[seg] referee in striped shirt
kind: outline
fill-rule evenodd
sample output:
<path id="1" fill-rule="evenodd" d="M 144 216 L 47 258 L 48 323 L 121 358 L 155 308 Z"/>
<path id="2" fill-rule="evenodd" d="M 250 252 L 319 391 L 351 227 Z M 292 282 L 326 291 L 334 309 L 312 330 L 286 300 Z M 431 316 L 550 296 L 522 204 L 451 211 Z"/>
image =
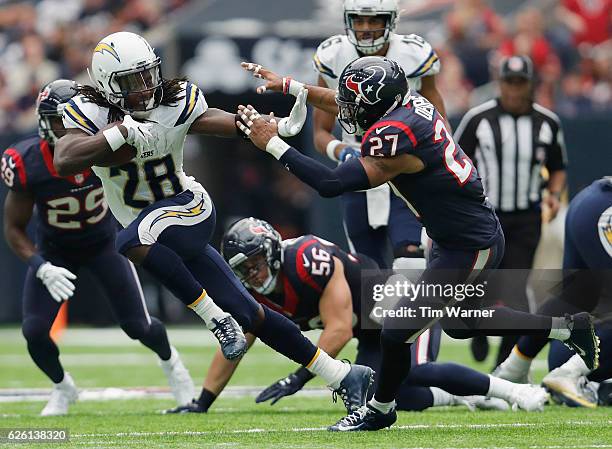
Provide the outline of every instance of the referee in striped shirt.
<path id="1" fill-rule="evenodd" d="M 503 61 L 500 71 L 499 97 L 469 110 L 463 118 L 455 133 L 455 139 L 467 155 L 475 161 L 489 200 L 495 207 L 506 238 L 505 254 L 500 267 L 506 269 L 531 269 L 541 233 L 541 202 L 545 202 L 550 212 L 551 219 L 556 216 L 560 205 L 559 199 L 566 182 L 566 155 L 561 124 L 556 114 L 534 102 L 533 97 L 533 64 L 527 56 L 513 56 Z M 502 362 L 514 345 L 514 341 L 503 341 L 498 357 Z M 542 171 L 544 167 L 548 170 L 549 176 L 547 187 L 548 194 L 543 201 L 541 193 L 543 185 Z M 527 298 L 525 292 L 523 308 L 527 308 Z M 486 355 L 486 346 L 482 350 Z"/>

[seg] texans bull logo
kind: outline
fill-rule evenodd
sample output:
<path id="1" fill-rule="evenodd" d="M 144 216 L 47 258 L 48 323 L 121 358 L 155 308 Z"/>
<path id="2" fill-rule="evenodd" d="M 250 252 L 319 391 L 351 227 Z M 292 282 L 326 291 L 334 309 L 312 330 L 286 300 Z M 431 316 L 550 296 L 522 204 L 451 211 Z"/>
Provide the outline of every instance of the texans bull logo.
<path id="1" fill-rule="evenodd" d="M 381 90 L 385 85 L 384 81 L 386 77 L 386 73 L 385 69 L 379 66 L 372 66 L 362 70 L 368 74 L 359 73 L 355 73 L 351 75 L 346 79 L 345 84 L 348 89 L 353 92 L 364 102 L 371 105 L 375 104 L 381 100 L 379 94 Z"/>

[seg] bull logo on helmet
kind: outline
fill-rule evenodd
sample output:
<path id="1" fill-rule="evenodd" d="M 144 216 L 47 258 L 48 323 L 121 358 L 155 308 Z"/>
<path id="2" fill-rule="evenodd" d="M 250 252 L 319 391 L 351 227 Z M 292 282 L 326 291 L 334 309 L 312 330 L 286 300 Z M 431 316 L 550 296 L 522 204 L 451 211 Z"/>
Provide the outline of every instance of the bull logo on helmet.
<path id="1" fill-rule="evenodd" d="M 360 73 L 352 73 L 345 81 L 346 88 L 355 93 L 355 95 L 359 97 L 361 101 L 371 105 L 375 104 L 381 100 L 379 94 L 381 90 L 385 85 L 384 81 L 387 75 L 385 69 L 379 66 L 371 66 L 366 68 Z"/>

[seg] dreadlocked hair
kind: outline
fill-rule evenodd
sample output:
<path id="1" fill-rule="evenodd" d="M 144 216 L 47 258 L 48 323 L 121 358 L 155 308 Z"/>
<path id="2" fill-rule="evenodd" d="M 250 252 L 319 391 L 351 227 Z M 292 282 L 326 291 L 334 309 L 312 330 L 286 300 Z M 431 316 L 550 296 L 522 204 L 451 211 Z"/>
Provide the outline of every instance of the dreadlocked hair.
<path id="1" fill-rule="evenodd" d="M 82 95 L 88 102 L 92 102 L 98 106 L 108 108 L 108 123 L 112 123 L 116 121 L 122 121 L 125 114 L 120 108 L 110 103 L 102 93 L 94 87 L 87 85 L 79 85 L 77 88 L 77 94 Z M 162 96 L 161 105 L 171 106 L 175 106 L 177 102 L 185 98 L 184 89 L 182 84 L 188 80 L 185 78 L 175 78 L 171 79 L 162 79 Z"/>

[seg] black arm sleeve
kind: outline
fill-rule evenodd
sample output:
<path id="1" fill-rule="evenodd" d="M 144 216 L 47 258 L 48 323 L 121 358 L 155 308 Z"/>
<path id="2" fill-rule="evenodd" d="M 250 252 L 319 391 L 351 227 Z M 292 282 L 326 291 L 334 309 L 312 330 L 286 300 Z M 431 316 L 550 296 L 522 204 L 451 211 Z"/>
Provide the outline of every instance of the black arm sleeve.
<path id="1" fill-rule="evenodd" d="M 334 197 L 346 192 L 362 190 L 371 188 L 370 182 L 363 166 L 357 158 L 351 158 L 347 161 L 338 165 L 335 169 L 331 169 L 315 160 L 302 154 L 292 147 L 283 154 L 279 160 L 290 171 L 301 180 L 316 190 L 322 197 Z"/>

